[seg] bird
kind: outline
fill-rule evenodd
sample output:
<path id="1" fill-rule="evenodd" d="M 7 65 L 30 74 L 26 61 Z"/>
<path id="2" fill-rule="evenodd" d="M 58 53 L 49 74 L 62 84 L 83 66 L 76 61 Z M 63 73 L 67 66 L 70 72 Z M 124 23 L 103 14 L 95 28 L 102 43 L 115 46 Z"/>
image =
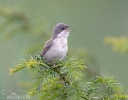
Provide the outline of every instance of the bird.
<path id="1" fill-rule="evenodd" d="M 43 51 L 41 52 L 41 56 L 46 60 L 49 62 L 52 62 L 53 66 L 54 65 L 56 61 L 61 60 L 66 56 L 68 49 L 68 39 L 69 35 L 72 30 L 69 29 L 69 25 L 65 24 L 61 22 L 57 24 L 53 29 L 51 38 L 45 43 Z M 41 81 L 41 82 L 37 89 L 39 91 L 43 83 L 43 81 Z"/>
<path id="2" fill-rule="evenodd" d="M 53 29 L 51 38 L 45 43 L 43 51 L 41 52 L 41 56 L 46 60 L 50 62 L 56 61 L 57 60 L 61 60 L 66 56 L 68 49 L 68 39 L 69 35 L 72 30 L 69 29 L 69 25 L 65 24 L 61 22 L 57 24 Z"/>

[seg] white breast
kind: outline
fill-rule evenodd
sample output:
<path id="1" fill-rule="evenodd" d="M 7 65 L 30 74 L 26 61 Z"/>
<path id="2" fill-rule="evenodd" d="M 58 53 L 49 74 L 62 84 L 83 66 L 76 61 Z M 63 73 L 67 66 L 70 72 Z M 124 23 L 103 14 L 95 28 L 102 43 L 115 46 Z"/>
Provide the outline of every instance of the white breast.
<path id="1" fill-rule="evenodd" d="M 62 36 L 64 35 L 60 34 L 57 36 L 58 37 L 53 40 L 53 44 L 51 48 L 47 51 L 45 55 L 44 55 L 47 60 L 51 60 L 55 58 L 62 60 L 66 55 L 67 53 L 68 48 L 67 41 L 67 36 Z"/>

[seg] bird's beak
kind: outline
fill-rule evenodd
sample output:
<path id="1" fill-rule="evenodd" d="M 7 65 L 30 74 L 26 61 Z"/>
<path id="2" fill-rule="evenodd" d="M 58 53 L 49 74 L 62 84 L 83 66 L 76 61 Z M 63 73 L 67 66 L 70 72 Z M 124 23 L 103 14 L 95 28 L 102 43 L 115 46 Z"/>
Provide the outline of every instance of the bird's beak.
<path id="1" fill-rule="evenodd" d="M 67 25 L 66 28 L 67 31 L 72 32 L 74 32 L 68 28 L 71 26 Z"/>
<path id="2" fill-rule="evenodd" d="M 70 30 L 70 32 L 73 32 L 73 30 Z"/>
<path id="3" fill-rule="evenodd" d="M 66 31 L 70 32 L 74 32 L 68 28 L 67 27 Z"/>
<path id="4" fill-rule="evenodd" d="M 69 27 L 69 25 L 67 25 L 66 28 L 67 30 Z"/>

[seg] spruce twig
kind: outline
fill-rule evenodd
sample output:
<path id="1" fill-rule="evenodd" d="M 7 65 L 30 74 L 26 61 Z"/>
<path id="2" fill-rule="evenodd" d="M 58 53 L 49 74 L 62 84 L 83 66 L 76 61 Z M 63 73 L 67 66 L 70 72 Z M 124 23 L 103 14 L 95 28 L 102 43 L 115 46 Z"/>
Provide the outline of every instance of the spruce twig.
<path id="1" fill-rule="evenodd" d="M 36 57 L 30 57 L 30 59 L 28 60 L 24 60 L 15 68 L 10 70 L 10 72 L 11 74 L 19 71 L 24 68 L 26 68 L 30 70 L 35 76 L 35 81 L 33 85 L 32 84 L 32 88 L 29 92 L 30 95 L 38 94 L 40 96 L 40 100 L 84 100 L 127 100 L 128 96 L 124 93 L 121 87 L 115 79 L 111 76 L 97 76 L 93 78 L 89 81 L 83 82 L 82 79 L 82 72 L 86 67 L 83 60 L 79 59 L 75 57 L 71 57 L 63 61 L 59 61 L 56 63 L 54 65 L 46 61 L 39 55 Z M 40 91 L 37 91 L 38 87 L 40 87 Z M 24 66 L 23 68 L 21 67 Z M 41 82 L 41 86 L 40 84 Z"/>

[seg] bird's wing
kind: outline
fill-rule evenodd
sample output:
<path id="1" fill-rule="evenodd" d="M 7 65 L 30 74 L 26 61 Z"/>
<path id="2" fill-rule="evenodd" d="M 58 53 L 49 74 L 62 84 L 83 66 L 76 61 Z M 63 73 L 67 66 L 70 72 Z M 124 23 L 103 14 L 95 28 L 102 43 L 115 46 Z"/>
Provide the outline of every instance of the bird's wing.
<path id="1" fill-rule="evenodd" d="M 44 48 L 41 54 L 42 56 L 50 49 L 53 44 L 53 40 L 51 39 L 49 40 L 45 43 Z"/>

